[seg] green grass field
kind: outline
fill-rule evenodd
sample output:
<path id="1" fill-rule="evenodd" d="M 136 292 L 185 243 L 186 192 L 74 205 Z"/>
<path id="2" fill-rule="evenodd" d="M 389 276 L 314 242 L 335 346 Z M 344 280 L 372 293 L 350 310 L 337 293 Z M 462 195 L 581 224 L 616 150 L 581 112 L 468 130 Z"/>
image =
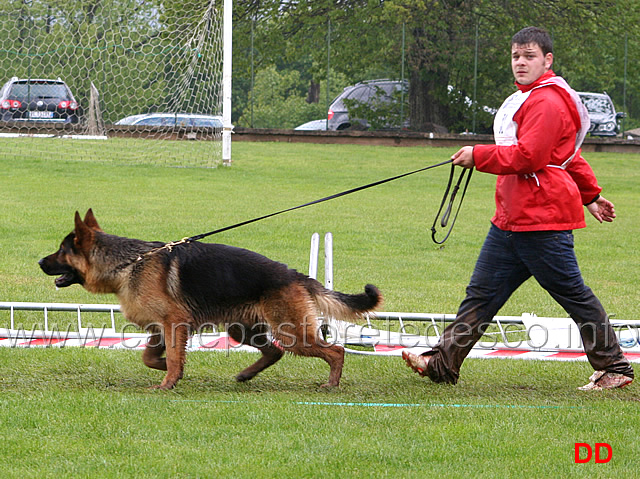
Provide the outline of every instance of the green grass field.
<path id="1" fill-rule="evenodd" d="M 316 387 L 327 379 L 328 367 L 320 360 L 288 356 L 247 384 L 237 384 L 232 377 L 256 357 L 247 353 L 190 353 L 184 379 L 170 393 L 149 390 L 163 375 L 142 365 L 139 352 L 72 348 L 22 349 L 0 348 L 0 451 L 3 477 L 434 477 L 637 477 L 639 384 L 621 390 L 586 394 L 575 390 L 592 374 L 588 363 L 503 360 L 466 360 L 458 386 L 437 385 L 415 376 L 398 358 L 347 356 L 341 388 L 329 391 Z M 90 295 L 77 286 L 55 291 L 52 278 L 41 273 L 36 260 L 56 250 L 62 238 L 72 229 L 74 212 L 92 207 L 104 230 L 111 233 L 152 240 L 175 240 L 272 212 L 444 160 L 454 149 L 251 143 L 234 143 L 232 168 L 173 168 L 100 162 L 103 145 L 96 143 L 94 156 L 62 160 L 33 155 L 32 141 L 62 141 L 29 139 L 23 143 L 1 139 L 0 174 L 0 301 L 114 303 L 114 297 Z M 453 236 L 443 248 L 431 243 L 429 230 L 448 175 L 446 166 L 332 201 L 282 215 L 215 236 L 210 240 L 248 248 L 307 272 L 310 236 L 314 232 L 333 232 L 335 288 L 356 293 L 369 281 L 385 293 L 387 311 L 453 313 L 457 309 L 493 212 L 493 177 L 475 173 Z M 608 198 L 616 204 L 618 219 L 604 226 L 588 217 L 588 228 L 576 232 L 576 250 L 584 275 L 609 312 L 622 319 L 639 319 L 638 293 L 639 155 L 589 154 L 590 161 Z M 535 284 L 529 281 L 513 297 L 500 314 L 567 315 Z M 574 443 L 610 443 L 614 456 L 607 464 L 574 464 Z M 18 313 L 25 326 L 41 320 L 38 314 Z M 8 314 L 0 311 L 0 327 L 7 327 Z"/>

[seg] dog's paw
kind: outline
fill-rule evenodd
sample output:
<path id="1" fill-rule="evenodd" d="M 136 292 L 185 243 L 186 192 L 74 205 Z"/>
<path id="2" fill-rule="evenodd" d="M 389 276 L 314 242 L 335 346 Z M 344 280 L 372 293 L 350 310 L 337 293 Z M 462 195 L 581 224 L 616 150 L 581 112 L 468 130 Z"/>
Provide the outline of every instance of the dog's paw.
<path id="1" fill-rule="evenodd" d="M 324 384 L 319 385 L 319 388 L 326 390 L 334 389 L 339 387 L 339 384 L 334 384 L 329 382 Z"/>
<path id="2" fill-rule="evenodd" d="M 170 390 L 174 388 L 175 387 L 175 383 L 173 384 L 166 384 L 162 383 L 164 384 L 154 385 L 149 387 L 149 389 L 154 390 Z"/>

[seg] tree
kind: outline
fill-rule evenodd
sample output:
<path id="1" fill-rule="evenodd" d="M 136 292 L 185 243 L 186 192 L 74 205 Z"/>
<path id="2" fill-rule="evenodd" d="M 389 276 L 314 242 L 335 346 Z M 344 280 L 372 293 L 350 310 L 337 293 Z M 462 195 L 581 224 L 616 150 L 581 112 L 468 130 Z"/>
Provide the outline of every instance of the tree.
<path id="1" fill-rule="evenodd" d="M 307 85 L 298 70 L 278 70 L 274 64 L 257 71 L 254 88 L 249 93 L 248 101 L 235 125 L 243 127 L 291 129 L 305 122 L 325 118 L 327 113 L 324 103 L 308 101 L 306 90 Z M 318 88 L 319 95 L 324 95 L 326 91 L 326 81 L 320 81 Z"/>
<path id="2" fill-rule="evenodd" d="M 513 89 L 509 58 L 510 39 L 515 32 L 528 25 L 538 25 L 550 31 L 555 43 L 556 61 L 553 68 L 578 89 L 613 91 L 617 106 L 625 99 L 633 101 L 638 95 L 640 81 L 634 76 L 624 81 L 624 38 L 637 38 L 640 21 L 640 3 L 632 0 L 532 0 L 527 3 L 507 0 L 335 0 L 263 1 L 235 2 L 241 12 L 251 11 L 261 26 L 261 61 L 285 68 L 301 58 L 308 58 L 313 68 L 308 71 L 311 84 L 326 75 L 328 22 L 331 26 L 331 68 L 344 74 L 350 83 L 382 76 L 400 79 L 403 25 L 406 36 L 406 76 L 410 81 L 409 92 L 411 123 L 413 129 L 428 130 L 440 125 L 453 130 L 470 127 L 470 109 L 465 107 L 468 99 L 475 99 L 474 109 L 480 114 L 482 106 L 496 108 Z M 637 42 L 628 42 L 628 57 L 637 59 L 640 54 Z M 474 75 L 476 42 L 478 46 L 477 75 Z M 621 96 L 626 85 L 626 97 Z"/>
<path id="3" fill-rule="evenodd" d="M 390 41 L 389 24 L 382 25 L 378 24 L 381 3 L 360 1 L 303 0 L 295 3 L 286 1 L 250 1 L 236 1 L 234 8 L 234 85 L 245 87 L 239 90 L 234 87 L 234 104 L 244 111 L 249 104 L 250 73 L 274 64 L 278 70 L 298 70 L 305 89 L 305 97 L 311 102 L 321 104 L 325 116 L 328 101 L 334 98 L 345 86 L 365 79 L 386 77 L 399 79 L 401 66 L 399 48 L 402 30 L 396 29 L 397 42 Z M 329 84 L 329 91 L 325 88 L 318 92 L 320 84 Z M 330 64 L 327 65 L 329 41 L 331 51 Z M 395 48 L 395 59 L 388 53 Z M 240 111 L 234 107 L 234 116 Z"/>
<path id="4" fill-rule="evenodd" d="M 259 71 L 257 75 L 254 90 L 250 92 L 252 108 L 247 108 L 237 122 L 238 126 L 252 126 L 256 128 L 292 128 L 308 120 L 311 110 L 311 116 L 317 118 L 321 117 L 321 112 L 306 102 L 304 96 L 299 94 L 300 78 L 299 72 L 292 70 L 280 72 L 273 65 Z"/>

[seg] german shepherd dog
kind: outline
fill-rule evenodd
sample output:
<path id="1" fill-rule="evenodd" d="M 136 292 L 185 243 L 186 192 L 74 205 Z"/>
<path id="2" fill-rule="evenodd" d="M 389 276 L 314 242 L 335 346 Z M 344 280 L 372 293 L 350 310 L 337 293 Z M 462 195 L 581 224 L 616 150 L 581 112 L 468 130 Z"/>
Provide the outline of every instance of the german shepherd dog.
<path id="1" fill-rule="evenodd" d="M 158 389 L 171 389 L 182 378 L 189 335 L 208 325 L 224 325 L 233 340 L 258 348 L 263 356 L 236 376 L 237 381 L 247 381 L 280 359 L 285 351 L 304 356 L 320 357 L 330 365 L 329 381 L 323 386 L 339 386 L 344 360 L 344 347 L 326 342 L 319 331 L 318 313 L 344 319 L 353 318 L 380 307 L 383 297 L 375 286 L 366 284 L 364 293 L 351 295 L 326 289 L 316 280 L 252 251 L 226 245 L 195 242 L 167 244 L 115 236 L 102 231 L 90 208 L 83 219 L 75 212 L 75 229 L 64 238 L 58 251 L 41 259 L 38 264 L 46 274 L 59 276 L 55 281 L 56 287 L 67 287 L 76 283 L 93 293 L 115 293 L 126 319 L 151 333 L 142 357 L 144 365 L 167 372 Z"/>

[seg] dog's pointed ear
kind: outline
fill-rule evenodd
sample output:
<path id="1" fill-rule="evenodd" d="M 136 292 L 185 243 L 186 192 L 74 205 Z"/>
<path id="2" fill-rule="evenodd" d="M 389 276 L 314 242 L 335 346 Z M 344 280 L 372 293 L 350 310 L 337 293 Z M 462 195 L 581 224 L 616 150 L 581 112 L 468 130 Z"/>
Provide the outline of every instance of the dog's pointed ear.
<path id="1" fill-rule="evenodd" d="M 78 211 L 76 211 L 75 216 L 75 237 L 74 242 L 76 246 L 80 246 L 88 244 L 93 240 L 94 235 L 94 231 L 86 224 L 82 220 Z"/>
<path id="2" fill-rule="evenodd" d="M 85 216 L 84 221 L 85 225 L 94 230 L 103 232 L 99 225 L 97 221 L 91 208 L 89 208 L 86 213 Z"/>

